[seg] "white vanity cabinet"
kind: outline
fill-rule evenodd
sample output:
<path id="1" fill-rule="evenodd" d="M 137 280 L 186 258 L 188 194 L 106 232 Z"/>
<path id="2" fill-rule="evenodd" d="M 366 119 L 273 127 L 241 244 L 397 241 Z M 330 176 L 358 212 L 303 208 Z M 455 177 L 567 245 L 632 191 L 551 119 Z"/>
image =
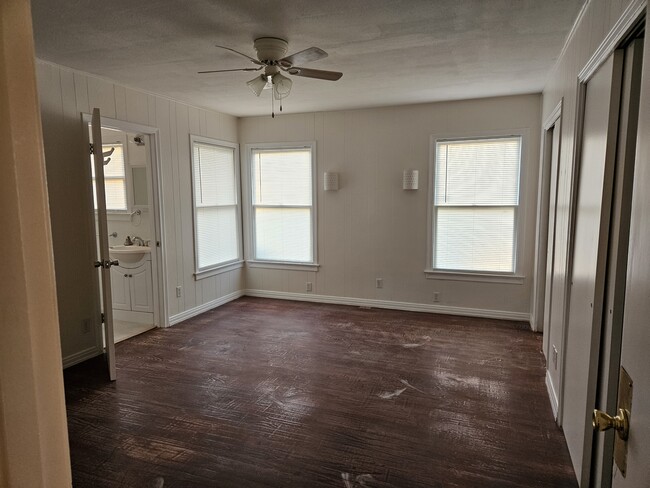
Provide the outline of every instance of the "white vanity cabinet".
<path id="1" fill-rule="evenodd" d="M 153 312 L 153 293 L 151 261 L 147 260 L 138 262 L 138 266 L 132 267 L 115 266 L 111 267 L 111 280 L 113 304 L 113 309 L 138 312 Z"/>

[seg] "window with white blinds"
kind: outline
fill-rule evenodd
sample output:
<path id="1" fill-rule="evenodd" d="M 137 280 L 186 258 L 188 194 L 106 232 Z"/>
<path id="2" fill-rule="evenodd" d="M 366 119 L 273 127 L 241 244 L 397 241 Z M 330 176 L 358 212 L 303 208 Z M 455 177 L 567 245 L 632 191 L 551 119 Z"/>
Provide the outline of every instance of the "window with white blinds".
<path id="1" fill-rule="evenodd" d="M 437 140 L 434 172 L 432 262 L 434 270 L 470 272 L 511 273 L 515 272 L 521 152 L 521 136 L 512 136 L 467 140 Z"/>
<path id="2" fill-rule="evenodd" d="M 106 210 L 110 212 L 126 212 L 128 208 L 124 146 L 121 144 L 105 144 L 102 147 L 104 153 L 114 150 L 110 157 L 110 161 L 104 165 L 104 171 L 106 202 Z M 91 169 L 93 184 L 93 192 L 94 208 L 97 209 L 97 202 L 94 157 L 95 156 L 91 155 Z"/>
<path id="3" fill-rule="evenodd" d="M 196 267 L 197 273 L 241 260 L 238 187 L 237 168 L 237 146 L 229 143 L 192 136 L 192 164 Z"/>
<path id="4" fill-rule="evenodd" d="M 250 167 L 252 207 L 251 217 L 253 228 L 252 252 L 254 260 L 293 263 L 314 263 L 314 240 L 313 215 L 314 211 L 313 184 L 313 147 L 296 147 L 294 148 L 252 148 L 250 155 Z"/>

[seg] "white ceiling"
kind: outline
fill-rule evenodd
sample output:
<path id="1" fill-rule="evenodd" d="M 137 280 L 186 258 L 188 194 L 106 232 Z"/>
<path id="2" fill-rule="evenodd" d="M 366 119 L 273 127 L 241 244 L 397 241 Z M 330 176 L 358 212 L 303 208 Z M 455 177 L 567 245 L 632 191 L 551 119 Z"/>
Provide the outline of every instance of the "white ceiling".
<path id="1" fill-rule="evenodd" d="M 295 77 L 291 94 L 284 102 L 284 111 L 290 113 L 346 109 L 540 92 L 584 0 L 183 0 L 32 0 L 36 51 L 39 58 L 117 81 L 123 84 L 238 116 L 260 115 L 270 113 L 270 91 L 256 99 L 244 83 L 258 73 L 242 72 L 197 75 L 200 70 L 252 67 L 248 60 L 213 46 L 226 45 L 255 57 L 253 39 L 264 36 L 287 38 L 290 54 L 316 45 L 329 53 L 329 58 L 308 64 L 309 68 L 343 71 L 343 78 L 336 82 Z"/>

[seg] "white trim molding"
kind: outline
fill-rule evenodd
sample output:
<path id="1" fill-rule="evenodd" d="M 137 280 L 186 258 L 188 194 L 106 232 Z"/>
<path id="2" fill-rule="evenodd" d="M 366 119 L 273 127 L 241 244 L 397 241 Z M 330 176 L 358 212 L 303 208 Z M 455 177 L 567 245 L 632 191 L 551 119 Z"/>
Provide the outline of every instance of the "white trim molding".
<path id="1" fill-rule="evenodd" d="M 506 320 L 528 322 L 530 318 L 529 312 L 517 312 L 457 307 L 382 300 L 321 295 L 248 289 L 242 293 L 247 296 L 266 298 L 346 305 L 375 308 L 432 313 Z"/>
<path id="2" fill-rule="evenodd" d="M 593 75 L 597 70 L 619 46 L 632 29 L 637 26 L 647 5 L 647 0 L 633 0 L 628 6 L 583 68 L 578 75 L 579 82 L 586 83 Z"/>
<path id="3" fill-rule="evenodd" d="M 426 269 L 424 272 L 427 279 L 458 281 L 483 282 L 501 283 L 518 284 L 518 285 L 523 284 L 526 277 L 522 275 L 491 273 L 469 272 L 461 272 L 447 271 L 432 269 Z"/>
<path id="4" fill-rule="evenodd" d="M 238 290 L 229 294 L 211 301 L 169 317 L 169 325 L 171 326 L 208 311 L 241 297 L 245 294 L 242 290 Z"/>
<path id="5" fill-rule="evenodd" d="M 65 369 L 72 366 L 92 358 L 103 354 L 103 350 L 101 348 L 94 346 L 69 355 L 63 358 L 63 369 Z"/>
<path id="6" fill-rule="evenodd" d="M 546 372 L 545 381 L 549 398 L 551 405 L 553 413 L 554 418 L 558 423 L 558 411 L 559 405 L 558 398 L 552 383 L 550 372 L 547 370 Z"/>

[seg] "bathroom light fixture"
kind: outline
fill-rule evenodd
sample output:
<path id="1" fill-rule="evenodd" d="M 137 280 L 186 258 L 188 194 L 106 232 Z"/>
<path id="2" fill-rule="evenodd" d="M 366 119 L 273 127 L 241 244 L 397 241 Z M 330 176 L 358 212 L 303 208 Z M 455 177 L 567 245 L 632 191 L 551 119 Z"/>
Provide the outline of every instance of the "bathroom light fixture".
<path id="1" fill-rule="evenodd" d="M 419 170 L 408 169 L 403 171 L 403 190 L 418 190 Z"/>
<path id="2" fill-rule="evenodd" d="M 335 172 L 324 172 L 324 191 L 339 191 L 339 174 Z"/>

